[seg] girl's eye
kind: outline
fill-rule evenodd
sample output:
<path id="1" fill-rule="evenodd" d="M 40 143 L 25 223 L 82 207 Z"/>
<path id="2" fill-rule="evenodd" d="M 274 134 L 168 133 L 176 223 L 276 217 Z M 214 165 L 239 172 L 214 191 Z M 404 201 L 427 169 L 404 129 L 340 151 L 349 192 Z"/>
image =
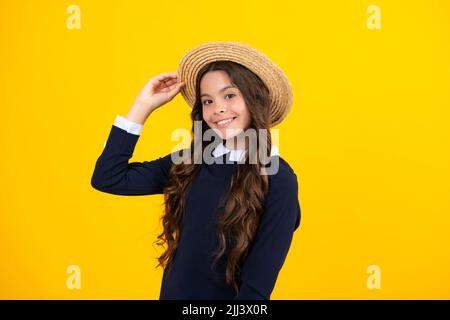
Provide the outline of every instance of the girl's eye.
<path id="1" fill-rule="evenodd" d="M 229 96 L 231 96 L 231 98 L 235 96 L 235 94 L 227 94 L 226 97 Z M 212 101 L 210 100 L 204 100 L 203 103 L 203 105 L 207 105 L 206 102 L 208 101 Z"/>

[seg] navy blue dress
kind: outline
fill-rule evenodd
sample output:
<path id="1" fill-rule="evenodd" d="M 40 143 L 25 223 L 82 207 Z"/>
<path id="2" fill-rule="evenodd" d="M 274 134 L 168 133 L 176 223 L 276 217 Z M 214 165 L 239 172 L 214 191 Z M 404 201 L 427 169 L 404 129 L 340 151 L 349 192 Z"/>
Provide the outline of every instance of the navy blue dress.
<path id="1" fill-rule="evenodd" d="M 227 254 L 212 268 L 213 257 L 212 253 L 218 246 L 216 222 L 218 213 L 223 206 L 220 201 L 224 195 L 230 183 L 231 176 L 239 164 L 226 154 L 222 155 L 223 163 L 203 164 L 187 195 L 186 209 L 179 246 L 175 253 L 171 268 L 164 271 L 160 294 L 160 299 L 230 299 L 269 300 L 279 272 L 286 258 L 294 232 L 300 225 L 301 213 L 298 198 L 298 187 L 297 178 L 290 165 L 279 156 L 279 168 L 277 173 L 269 176 L 269 192 L 264 201 L 264 210 L 255 240 L 242 267 L 241 276 L 238 282 L 240 291 L 238 295 L 225 281 L 226 260 Z M 113 125 L 104 149 L 97 161 L 91 180 L 92 187 L 103 192 L 119 195 L 142 195 L 161 194 L 169 176 L 170 169 L 173 164 L 170 154 L 152 161 L 136 162 L 128 162 L 133 154 L 139 136 Z"/>

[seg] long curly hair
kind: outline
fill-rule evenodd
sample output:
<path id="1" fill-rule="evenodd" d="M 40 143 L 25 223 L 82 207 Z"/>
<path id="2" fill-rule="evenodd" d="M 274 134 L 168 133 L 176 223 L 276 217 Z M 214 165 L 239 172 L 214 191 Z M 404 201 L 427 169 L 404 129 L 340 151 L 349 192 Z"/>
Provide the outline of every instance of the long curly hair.
<path id="1" fill-rule="evenodd" d="M 268 176 L 260 173 L 264 170 L 264 165 L 254 153 L 262 151 L 247 150 L 243 161 L 239 163 L 231 178 L 231 182 L 223 202 L 223 213 L 218 216 L 217 226 L 218 236 L 218 244 L 213 265 L 223 256 L 228 253 L 225 282 L 232 287 L 238 294 L 240 280 L 241 268 L 254 240 L 263 210 L 263 202 L 269 188 Z M 258 76 L 243 65 L 230 61 L 214 61 L 203 67 L 198 74 L 196 81 L 196 100 L 191 113 L 193 124 L 191 133 L 194 137 L 194 121 L 201 121 L 202 127 L 202 134 L 210 128 L 204 120 L 202 114 L 202 103 L 200 97 L 200 81 L 207 72 L 221 70 L 227 73 L 232 83 L 238 87 L 242 94 L 251 118 L 249 127 L 260 133 L 261 128 L 264 135 L 257 134 L 257 146 L 264 145 L 266 153 L 269 157 L 272 145 L 270 130 L 270 103 L 269 92 L 266 86 Z M 173 164 L 171 168 L 169 178 L 164 190 L 164 201 L 165 213 L 162 217 L 163 232 L 159 235 L 156 242 L 160 246 L 167 244 L 167 249 L 158 259 L 159 263 L 157 267 L 161 266 L 167 269 L 171 265 L 175 252 L 179 245 L 186 205 L 187 193 L 201 166 L 201 161 L 190 161 L 189 163 Z M 201 138 L 201 143 L 196 142 L 196 147 L 193 140 L 189 148 L 180 151 L 181 157 L 190 155 L 190 159 L 195 159 L 202 156 L 206 143 Z M 201 152 L 194 153 L 194 149 L 201 146 Z M 264 143 L 259 139 L 265 139 Z M 252 161 L 248 159 L 257 159 Z"/>

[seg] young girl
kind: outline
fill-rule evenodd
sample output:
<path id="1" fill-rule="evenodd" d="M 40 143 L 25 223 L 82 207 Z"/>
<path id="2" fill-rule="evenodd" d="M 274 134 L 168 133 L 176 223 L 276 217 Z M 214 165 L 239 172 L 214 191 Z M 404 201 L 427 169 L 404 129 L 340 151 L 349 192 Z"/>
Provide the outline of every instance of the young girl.
<path id="1" fill-rule="evenodd" d="M 292 92 L 289 82 L 281 70 L 266 56 L 246 44 L 235 42 L 209 42 L 190 50 L 181 60 L 178 72 L 161 74 L 149 80 L 137 97 L 126 117 L 117 116 L 103 151 L 96 163 L 91 182 L 92 186 L 99 191 L 120 195 L 141 195 L 164 194 L 165 214 L 162 219 L 164 230 L 158 237 L 158 245 L 167 245 L 166 251 L 160 256 L 158 266 L 165 267 L 159 299 L 269 299 L 278 275 L 287 255 L 294 232 L 300 225 L 300 209 L 296 174 L 271 143 L 270 128 L 282 121 L 289 111 L 292 101 Z M 201 123 L 202 134 L 212 130 L 214 139 L 220 142 L 209 153 L 206 140 L 192 142 L 189 148 L 177 151 L 151 161 L 129 162 L 143 126 L 153 111 L 171 100 L 180 92 L 192 109 L 191 116 L 193 123 Z M 266 165 L 250 146 L 255 144 L 255 139 L 243 140 L 242 135 L 251 129 L 268 133 L 256 136 L 256 146 L 267 154 L 275 170 L 265 171 Z M 204 160 L 209 157 L 216 161 L 197 161 L 199 153 Z M 176 157 L 192 161 L 175 162 Z"/>

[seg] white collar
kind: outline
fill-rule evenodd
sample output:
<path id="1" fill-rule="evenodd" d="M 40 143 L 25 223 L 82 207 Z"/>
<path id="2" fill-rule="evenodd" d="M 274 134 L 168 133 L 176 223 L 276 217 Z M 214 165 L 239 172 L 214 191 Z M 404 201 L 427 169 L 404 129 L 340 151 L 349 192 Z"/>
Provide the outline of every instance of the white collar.
<path id="1" fill-rule="evenodd" d="M 240 161 L 242 160 L 245 153 L 245 149 L 230 149 L 226 147 L 222 144 L 218 144 L 214 150 L 213 151 L 213 156 L 215 157 L 219 157 L 226 153 L 231 152 L 230 155 L 230 161 Z M 279 155 L 278 148 L 278 146 L 276 146 L 272 145 L 271 152 L 271 156 L 278 155 Z"/>

